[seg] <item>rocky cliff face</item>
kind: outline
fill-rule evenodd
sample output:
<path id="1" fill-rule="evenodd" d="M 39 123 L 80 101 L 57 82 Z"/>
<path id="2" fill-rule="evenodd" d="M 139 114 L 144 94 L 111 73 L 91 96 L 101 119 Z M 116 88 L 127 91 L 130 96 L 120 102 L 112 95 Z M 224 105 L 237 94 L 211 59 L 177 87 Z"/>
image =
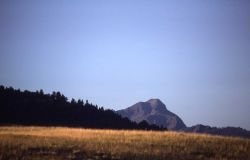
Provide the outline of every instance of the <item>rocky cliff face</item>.
<path id="1" fill-rule="evenodd" d="M 121 115 L 122 117 L 126 117 L 133 121 L 138 122 L 145 120 L 150 124 L 154 124 L 160 126 L 166 127 L 170 130 L 180 130 L 184 128 L 186 128 L 186 126 L 182 120 L 175 114 L 169 111 L 163 103 L 158 99 L 151 99 L 145 102 L 140 102 L 133 105 L 132 106 L 122 110 L 118 110 L 117 113 Z"/>

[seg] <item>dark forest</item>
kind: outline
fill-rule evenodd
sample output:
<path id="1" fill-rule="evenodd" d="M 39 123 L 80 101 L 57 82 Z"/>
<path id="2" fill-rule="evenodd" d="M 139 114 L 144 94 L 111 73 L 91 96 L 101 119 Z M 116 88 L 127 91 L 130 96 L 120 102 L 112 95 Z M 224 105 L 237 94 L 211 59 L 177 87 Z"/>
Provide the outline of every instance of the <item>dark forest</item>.
<path id="1" fill-rule="evenodd" d="M 88 100 L 84 101 L 80 99 L 68 101 L 68 98 L 59 92 L 54 92 L 51 94 L 45 94 L 42 90 L 34 92 L 28 91 L 27 90 L 23 91 L 19 89 L 16 90 L 12 87 L 8 87 L 0 86 L 0 125 L 30 125 L 53 126 L 82 127 L 85 128 L 113 129 L 128 129 L 151 130 L 165 130 L 167 129 L 154 125 L 150 125 L 145 121 L 143 121 L 137 124 L 137 123 L 131 121 L 127 118 L 123 118 L 112 110 L 103 108 L 88 102 Z"/>

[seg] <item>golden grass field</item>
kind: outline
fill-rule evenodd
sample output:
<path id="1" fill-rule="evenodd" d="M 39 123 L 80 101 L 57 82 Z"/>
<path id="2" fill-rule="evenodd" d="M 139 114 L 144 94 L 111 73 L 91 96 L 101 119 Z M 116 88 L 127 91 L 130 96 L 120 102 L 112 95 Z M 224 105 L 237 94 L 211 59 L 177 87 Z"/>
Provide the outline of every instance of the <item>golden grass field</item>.
<path id="1" fill-rule="evenodd" d="M 68 159 L 76 160 L 85 159 L 89 160 L 106 159 L 126 159 L 131 160 L 135 159 L 146 160 L 169 160 L 194 160 L 199 159 L 206 160 L 210 159 L 227 160 L 250 160 L 250 140 L 245 139 L 205 135 L 181 133 L 166 131 L 167 132 L 148 131 L 109 130 L 84 129 L 60 127 L 21 127 L 23 126 L 7 127 L 0 127 L 0 159 L 3 160 L 15 159 L 34 160 L 51 160 Z"/>

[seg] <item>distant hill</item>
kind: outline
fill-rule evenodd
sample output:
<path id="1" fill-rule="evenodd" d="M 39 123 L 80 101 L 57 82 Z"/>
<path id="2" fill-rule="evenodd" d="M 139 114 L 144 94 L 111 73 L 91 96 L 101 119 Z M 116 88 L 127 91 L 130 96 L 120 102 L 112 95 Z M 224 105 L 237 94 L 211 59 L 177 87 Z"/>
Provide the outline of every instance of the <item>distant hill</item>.
<path id="1" fill-rule="evenodd" d="M 138 123 L 132 122 L 127 118 L 123 118 L 119 115 L 115 113 L 111 110 L 104 110 L 103 107 L 99 107 L 90 103 L 87 100 L 84 104 L 83 100 L 77 100 L 77 101 L 73 99 L 69 102 L 65 96 L 59 92 L 54 92 L 51 94 L 44 94 L 42 90 L 34 92 L 16 90 L 11 87 L 8 88 L 0 85 L 0 125 L 10 125 L 14 124 L 23 125 L 31 125 L 54 126 L 60 126 L 79 127 L 90 128 L 123 129 L 133 129 L 160 130 L 165 129 L 154 125 L 150 125 L 145 121 Z"/>
<path id="2" fill-rule="evenodd" d="M 165 105 L 158 99 L 151 99 L 145 102 L 140 102 L 133 105 L 132 106 L 122 110 L 118 110 L 117 113 L 121 115 L 122 117 L 126 117 L 133 121 L 137 122 L 138 123 L 144 120 L 145 120 L 150 124 L 154 124 L 160 126 L 166 127 L 170 130 L 179 130 L 185 128 L 186 128 L 186 126 L 180 117 L 168 110 L 167 109 Z"/>
<path id="3" fill-rule="evenodd" d="M 119 114 L 123 117 L 126 117 L 130 119 L 130 120 L 138 123 L 144 120 L 145 120 L 150 124 L 154 124 L 159 126 L 163 126 L 171 130 L 186 132 L 199 133 L 227 136 L 235 136 L 239 137 L 250 138 L 250 131 L 248 131 L 239 127 L 225 127 L 223 128 L 211 127 L 207 125 L 201 125 L 201 124 L 189 127 L 186 126 L 179 116 L 169 111 L 163 103 L 158 99 L 151 99 L 145 102 L 139 102 L 125 109 L 119 110 L 116 112 Z"/>
<path id="4" fill-rule="evenodd" d="M 216 135 L 231 136 L 235 136 L 239 137 L 250 138 L 250 132 L 246 130 L 239 127 L 226 127 L 220 128 L 216 127 L 212 127 L 205 125 L 200 124 L 198 125 L 197 125 L 183 129 L 183 131 L 187 132 L 198 133 L 203 133 Z"/>

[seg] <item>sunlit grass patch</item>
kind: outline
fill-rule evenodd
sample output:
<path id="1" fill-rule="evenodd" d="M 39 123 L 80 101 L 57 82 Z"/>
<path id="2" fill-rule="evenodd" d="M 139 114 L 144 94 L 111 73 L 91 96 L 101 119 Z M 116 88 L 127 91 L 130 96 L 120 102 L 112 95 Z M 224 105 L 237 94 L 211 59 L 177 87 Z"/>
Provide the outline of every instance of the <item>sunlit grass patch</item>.
<path id="1" fill-rule="evenodd" d="M 245 139 L 227 137 L 204 135 L 165 131 L 166 132 L 154 131 L 107 130 L 86 129 L 59 127 L 0 127 L 0 159 L 149 159 L 147 160 L 156 159 L 223 159 L 227 160 L 232 159 L 250 159 L 250 141 Z"/>

